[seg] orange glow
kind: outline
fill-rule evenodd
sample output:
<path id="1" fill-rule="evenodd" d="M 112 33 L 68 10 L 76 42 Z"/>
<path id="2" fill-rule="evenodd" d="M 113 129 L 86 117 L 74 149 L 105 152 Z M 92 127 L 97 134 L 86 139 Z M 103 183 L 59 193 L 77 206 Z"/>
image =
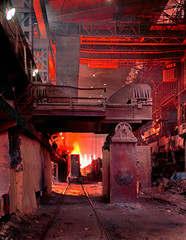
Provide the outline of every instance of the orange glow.
<path id="1" fill-rule="evenodd" d="M 56 48 L 55 44 L 51 41 L 50 40 L 51 51 L 49 53 L 49 78 L 51 83 L 55 85 L 56 85 L 56 68 L 55 70 L 56 64 Z"/>
<path id="2" fill-rule="evenodd" d="M 36 26 L 34 26 L 34 38 L 39 38 L 39 36 L 38 27 Z"/>
<path id="3" fill-rule="evenodd" d="M 75 142 L 74 144 L 74 148 L 72 152 L 70 153 L 73 154 L 79 154 L 80 156 L 80 168 L 84 168 L 90 164 L 91 164 L 92 161 L 91 156 L 88 158 L 87 159 L 87 154 L 84 154 L 84 156 L 82 155 L 80 149 L 79 145 Z"/>
<path id="4" fill-rule="evenodd" d="M 56 85 L 56 75 L 55 68 L 51 54 L 49 52 L 49 78 L 51 83 L 55 85 Z"/>
<path id="5" fill-rule="evenodd" d="M 74 148 L 72 152 L 70 153 L 73 154 L 80 154 L 80 149 L 78 144 L 76 143 L 74 143 Z"/>
<path id="6" fill-rule="evenodd" d="M 90 164 L 91 164 L 93 159 L 97 159 L 98 157 L 102 158 L 102 147 L 104 143 L 106 135 L 102 134 L 100 136 L 92 134 L 93 133 L 64 133 L 60 132 L 55 134 L 51 136 L 50 142 L 51 146 L 54 142 L 58 145 L 57 146 L 56 150 L 64 159 L 66 155 L 68 158 L 70 154 L 79 154 L 80 158 L 80 166 L 82 175 L 86 175 L 86 174 L 91 172 L 92 170 Z"/>
<path id="7" fill-rule="evenodd" d="M 118 61 L 116 60 L 117 61 L 113 60 L 93 60 L 95 61 L 91 61 L 88 63 L 88 67 L 91 68 L 118 68 Z"/>
<path id="8" fill-rule="evenodd" d="M 33 0 L 33 5 L 34 9 L 38 24 L 41 36 L 41 38 L 46 39 L 47 39 L 47 34 L 45 24 L 43 15 L 41 7 L 40 1 L 36 0 Z"/>

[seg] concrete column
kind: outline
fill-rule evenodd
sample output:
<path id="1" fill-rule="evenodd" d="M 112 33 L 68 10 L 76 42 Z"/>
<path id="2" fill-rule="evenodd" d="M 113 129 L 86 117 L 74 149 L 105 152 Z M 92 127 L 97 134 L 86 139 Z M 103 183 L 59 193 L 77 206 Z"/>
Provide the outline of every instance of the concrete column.
<path id="1" fill-rule="evenodd" d="M 103 157 L 102 164 L 102 178 L 103 192 L 103 196 L 106 201 L 110 201 L 110 147 L 112 135 L 108 135 L 106 138 L 106 140 L 102 148 L 102 153 Z"/>
<path id="2" fill-rule="evenodd" d="M 51 174 L 52 176 L 51 166 L 50 155 L 47 149 L 44 147 L 36 140 L 20 134 L 12 143 L 12 159 L 11 164 L 12 168 L 10 174 L 10 213 L 18 211 L 23 214 L 27 214 L 31 212 L 37 208 L 38 199 L 40 199 L 51 193 Z"/>
<path id="3" fill-rule="evenodd" d="M 151 186 L 151 174 L 152 168 L 151 164 L 150 147 L 148 146 L 138 146 L 136 147 L 137 159 L 136 165 L 137 171 L 137 182 L 138 182 L 140 187 L 139 190 L 141 189 L 142 190 Z"/>
<path id="4" fill-rule="evenodd" d="M 5 194 L 9 193 L 10 177 L 10 163 L 9 146 L 9 142 L 8 131 L 7 131 L 0 133 L 0 151 L 1 155 L 0 160 L 0 196 L 4 194 Z"/>
<path id="5" fill-rule="evenodd" d="M 110 151 L 106 149 L 103 149 L 103 153 L 102 168 L 103 169 L 102 173 L 102 177 L 103 191 L 103 197 L 107 200 L 109 200 L 110 192 Z"/>
<path id="6" fill-rule="evenodd" d="M 69 86 L 78 87 L 79 69 L 79 64 L 80 44 L 80 37 L 72 37 L 56 36 L 56 84 L 58 85 Z M 77 90 L 73 89 L 65 88 L 64 92 L 63 92 L 66 96 L 70 97 L 74 97 L 77 96 Z"/>
<path id="7" fill-rule="evenodd" d="M 133 135 L 131 126 L 127 123 L 123 122 L 117 125 L 115 130 L 115 134 L 111 140 L 111 160 L 110 164 L 111 185 L 110 200 L 113 204 L 113 202 L 136 202 L 137 198 L 137 188 L 136 159 L 136 144 L 137 140 Z"/>
<path id="8" fill-rule="evenodd" d="M 6 214 L 9 210 L 8 202 L 8 198 L 10 183 L 10 163 L 9 146 L 9 140 L 8 131 L 6 131 L 0 133 L 0 154 L 1 152 L 0 159 L 0 218 Z"/>
<path id="9" fill-rule="evenodd" d="M 181 134 L 180 133 L 180 138 L 181 136 L 184 140 L 185 154 L 184 153 L 185 157 L 184 168 L 185 173 L 186 171 L 186 133 L 185 132 Z"/>

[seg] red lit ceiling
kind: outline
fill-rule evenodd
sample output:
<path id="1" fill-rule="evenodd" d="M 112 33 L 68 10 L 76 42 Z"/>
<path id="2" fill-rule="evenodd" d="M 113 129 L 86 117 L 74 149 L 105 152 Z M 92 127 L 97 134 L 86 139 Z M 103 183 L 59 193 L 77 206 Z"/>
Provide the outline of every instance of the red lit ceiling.
<path id="1" fill-rule="evenodd" d="M 97 22 L 95 21 L 112 20 L 124 20 L 128 19 L 128 21 L 136 21 L 136 17 L 140 21 L 143 19 L 158 19 L 160 14 L 166 5 L 169 0 L 158 0 L 154 1 L 144 0 L 143 1 L 139 0 L 48 0 L 50 10 L 55 13 L 55 16 L 59 19 L 63 21 L 92 21 Z"/>
<path id="2" fill-rule="evenodd" d="M 177 1 L 172 1 L 171 5 L 169 0 L 158 0 L 154 1 L 146 0 L 63 0 L 49 0 L 46 6 L 46 11 L 50 29 L 52 34 L 58 34 L 64 36 L 74 36 L 81 35 L 80 59 L 81 63 L 91 63 L 91 66 L 99 65 L 100 60 L 109 62 L 116 60 L 117 63 L 113 65 L 114 67 L 118 64 L 132 63 L 136 61 L 141 62 L 164 62 L 172 59 L 177 60 L 183 57 L 185 49 L 185 26 L 183 17 L 177 14 L 173 20 L 168 14 L 169 9 L 174 8 L 176 3 L 180 6 Z M 167 18 L 170 24 L 163 22 L 162 14 Z"/>

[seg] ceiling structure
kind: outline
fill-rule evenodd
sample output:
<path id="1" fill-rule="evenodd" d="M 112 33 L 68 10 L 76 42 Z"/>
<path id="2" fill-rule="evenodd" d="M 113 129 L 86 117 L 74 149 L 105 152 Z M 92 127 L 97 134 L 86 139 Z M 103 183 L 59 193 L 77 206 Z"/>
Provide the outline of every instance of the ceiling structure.
<path id="1" fill-rule="evenodd" d="M 154 1 L 148 0 L 80 0 L 40 0 L 41 7 L 34 7 L 41 35 L 47 34 L 55 43 L 55 35 L 66 36 L 81 36 L 80 47 L 80 64 L 86 64 L 91 68 L 98 68 L 99 70 L 105 68 L 117 68 L 122 65 L 133 67 L 132 72 L 137 66 L 141 66 L 134 75 L 127 69 L 129 75 L 128 78 L 130 84 L 130 79 L 134 80 L 137 74 L 141 80 L 150 74 L 165 63 L 179 61 L 184 57 L 186 47 L 185 36 L 185 0 L 158 0 Z M 40 1 L 34 0 L 35 4 Z"/>
<path id="2" fill-rule="evenodd" d="M 185 19 L 179 14 L 183 14 L 183 5 L 177 6 L 177 13 L 172 21 L 172 14 L 178 2 L 174 1 L 174 4 L 167 5 L 168 0 L 163 0 L 152 1 L 146 0 L 142 1 L 138 0 L 125 1 L 119 0 L 98 0 L 93 1 L 83 0 L 79 1 L 71 0 L 51 0 L 46 5 L 46 9 L 50 30 L 53 33 L 64 35 L 81 35 L 81 53 L 80 58 L 82 62 L 87 62 L 91 59 L 103 59 L 113 61 L 113 64 L 117 62 L 124 64 L 134 61 L 165 61 L 173 58 L 177 59 L 182 55 L 185 48 L 184 39 L 185 41 L 185 26 L 182 25 Z M 170 17 L 167 13 L 168 9 L 171 14 Z"/>

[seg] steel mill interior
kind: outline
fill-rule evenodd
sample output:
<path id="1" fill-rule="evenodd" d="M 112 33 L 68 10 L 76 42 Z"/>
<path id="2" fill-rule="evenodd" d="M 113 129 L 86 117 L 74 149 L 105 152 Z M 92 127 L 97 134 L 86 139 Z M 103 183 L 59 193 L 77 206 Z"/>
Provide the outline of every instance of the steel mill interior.
<path id="1" fill-rule="evenodd" d="M 23 240 L 27 239 L 42 240 L 60 239 L 65 240 L 119 240 L 186 240 L 186 65 L 186 0 L 11 0 L 1 0 L 0 5 L 0 217 L 0 240 Z"/>

